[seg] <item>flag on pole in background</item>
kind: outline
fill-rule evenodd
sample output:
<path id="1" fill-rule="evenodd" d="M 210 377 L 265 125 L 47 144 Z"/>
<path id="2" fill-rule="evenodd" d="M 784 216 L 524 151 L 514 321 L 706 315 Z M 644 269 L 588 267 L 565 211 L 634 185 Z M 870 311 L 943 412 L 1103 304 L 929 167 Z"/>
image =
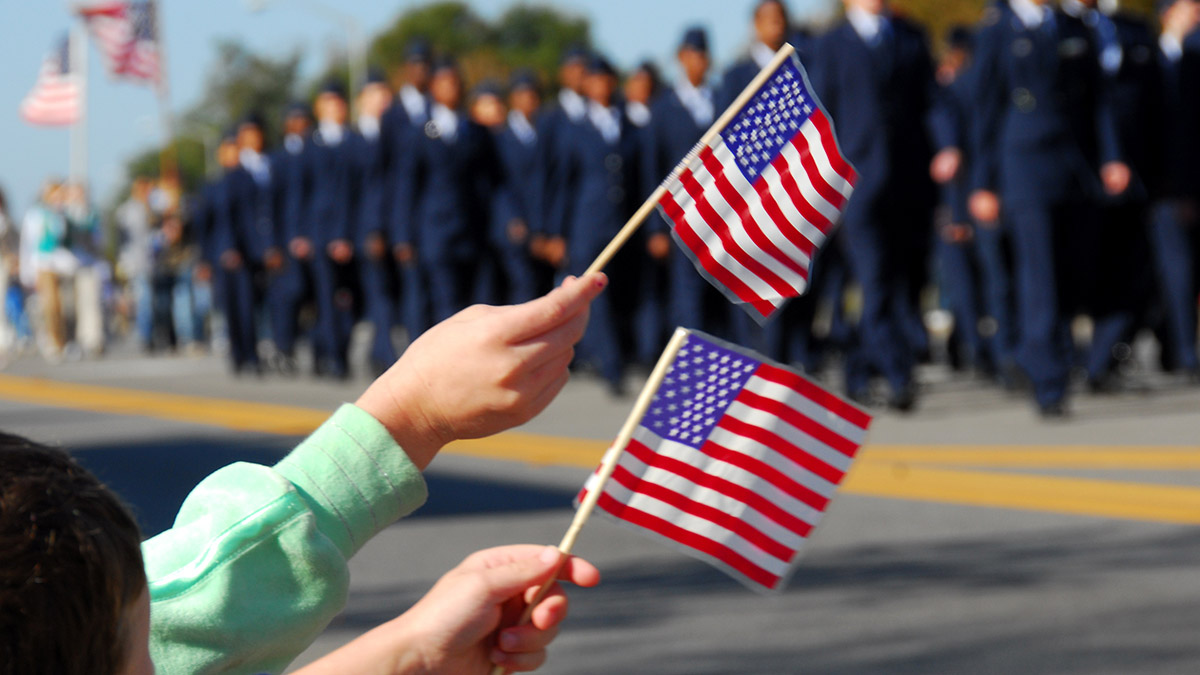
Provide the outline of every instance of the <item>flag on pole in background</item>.
<path id="1" fill-rule="evenodd" d="M 20 109 L 23 119 L 32 124 L 41 125 L 72 125 L 79 119 L 81 103 L 81 89 L 78 75 L 71 70 L 70 39 L 65 33 L 55 48 L 50 52 L 44 60 L 36 82 L 30 93 L 23 99 Z"/>
<path id="2" fill-rule="evenodd" d="M 711 562 L 757 590 L 780 590 L 798 557 L 799 550 L 819 520 L 862 442 L 872 418 L 856 407 L 828 393 L 793 370 L 772 364 L 751 351 L 690 331 L 596 504 L 618 520 L 666 537 L 692 555 Z M 593 474 L 580 495 L 580 500 L 595 487 L 598 475 Z"/>
<path id="3" fill-rule="evenodd" d="M 857 174 L 840 152 L 832 126 L 814 95 L 798 58 L 789 56 L 710 143 L 701 142 L 666 179 L 667 192 L 657 204 L 672 226 L 674 237 L 705 277 L 761 323 L 787 300 L 806 291 L 813 256 L 830 234 L 857 180 Z"/>
<path id="4" fill-rule="evenodd" d="M 149 82 L 157 82 L 159 78 L 159 54 L 154 3 L 150 0 L 139 2 L 105 2 L 81 7 L 78 11 L 85 20 L 89 31 L 96 41 L 105 59 L 109 73 L 114 76 Z"/>

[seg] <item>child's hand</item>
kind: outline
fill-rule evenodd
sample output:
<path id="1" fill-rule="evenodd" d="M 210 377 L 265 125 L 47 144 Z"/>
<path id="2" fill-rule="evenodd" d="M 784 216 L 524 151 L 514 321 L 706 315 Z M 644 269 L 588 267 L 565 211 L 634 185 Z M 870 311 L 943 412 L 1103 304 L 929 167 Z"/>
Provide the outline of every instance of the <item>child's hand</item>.
<path id="1" fill-rule="evenodd" d="M 356 404 L 383 423 L 418 468 L 424 469 L 442 446 L 454 440 L 488 436 L 526 422 L 543 410 L 565 385 L 574 345 L 582 336 L 587 323 L 589 303 L 604 289 L 608 279 L 600 273 L 578 279 L 568 278 L 562 286 L 543 297 L 520 305 L 499 307 L 477 305 L 464 310 L 429 330 L 409 347 L 399 361 L 369 387 Z"/>
<path id="2" fill-rule="evenodd" d="M 560 555 L 554 547 L 518 545 L 494 548 L 475 553 L 442 577 L 418 603 L 398 618 L 371 631 L 301 671 L 296 675 L 355 675 L 368 673 L 469 675 L 489 673 L 495 664 L 512 671 L 530 671 L 542 666 L 547 650 L 567 612 L 567 598 L 557 583 L 532 612 L 531 623 L 513 627 L 542 582 L 557 570 Z M 557 578 L 590 588 L 599 582 L 599 572 L 589 562 L 570 556 L 560 570 Z"/>

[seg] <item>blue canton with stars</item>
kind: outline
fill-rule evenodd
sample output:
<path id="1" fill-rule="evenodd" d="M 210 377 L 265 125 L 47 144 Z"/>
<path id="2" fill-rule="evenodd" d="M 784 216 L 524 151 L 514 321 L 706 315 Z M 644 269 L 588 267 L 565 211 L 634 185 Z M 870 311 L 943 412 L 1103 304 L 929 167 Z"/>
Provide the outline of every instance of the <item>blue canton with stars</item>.
<path id="1" fill-rule="evenodd" d="M 750 182 L 754 182 L 780 151 L 799 131 L 801 126 L 816 109 L 815 99 L 808 89 L 798 60 L 793 57 L 786 60 L 773 75 L 721 133 L 723 140 L 734 156 L 740 169 Z"/>
<path id="2" fill-rule="evenodd" d="M 663 438 L 679 442 L 697 449 L 706 441 L 712 430 L 761 363 L 736 351 L 712 343 L 691 333 L 671 365 L 640 425 Z"/>

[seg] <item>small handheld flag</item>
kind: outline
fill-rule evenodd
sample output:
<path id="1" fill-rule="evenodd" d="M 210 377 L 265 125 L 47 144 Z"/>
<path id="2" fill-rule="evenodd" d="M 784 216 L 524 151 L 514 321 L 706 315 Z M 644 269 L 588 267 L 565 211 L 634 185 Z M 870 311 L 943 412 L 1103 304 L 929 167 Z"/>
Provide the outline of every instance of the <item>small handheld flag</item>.
<path id="1" fill-rule="evenodd" d="M 796 562 L 801 545 L 815 527 L 863 441 L 871 419 L 866 413 L 817 386 L 792 369 L 772 363 L 751 351 L 687 329 L 677 328 L 639 395 L 615 441 L 579 495 L 576 513 L 558 548 L 564 565 L 584 524 L 597 506 L 620 522 L 668 539 L 688 553 L 718 566 L 754 590 L 780 591 Z M 553 574 L 528 604 L 517 626 L 528 622 L 533 609 L 553 584 Z M 491 675 L 503 675 L 507 670 L 497 665 Z"/>
<path id="2" fill-rule="evenodd" d="M 81 106 L 81 95 L 80 78 L 71 69 L 70 39 L 65 34 L 56 47 L 45 58 L 34 87 L 21 103 L 20 111 L 23 119 L 30 124 L 43 125 L 72 125 L 79 119 Z"/>
<path id="3" fill-rule="evenodd" d="M 664 537 L 692 555 L 710 562 L 757 590 L 781 591 L 805 541 L 819 521 L 864 439 L 871 416 L 825 391 L 791 369 L 771 363 L 755 353 L 692 331 L 682 344 L 618 460 L 610 480 L 603 481 L 599 472 L 591 477 L 579 497 L 599 489 L 598 507 L 618 520 Z"/>
<path id="4" fill-rule="evenodd" d="M 671 225 L 674 238 L 708 280 L 758 320 L 763 322 L 789 298 L 801 295 L 807 288 L 812 259 L 829 235 L 852 191 L 858 175 L 841 154 L 833 128 L 812 91 L 803 68 L 794 54 L 787 56 L 717 133 L 707 135 L 665 182 L 666 192 L 657 204 Z"/>
<path id="5" fill-rule="evenodd" d="M 785 44 L 642 206 L 590 266 L 587 272 L 599 271 L 657 206 L 672 225 L 673 236 L 704 277 L 762 324 L 789 299 L 806 291 L 812 260 L 831 233 L 857 181 L 857 173 L 841 153 L 831 121 L 825 115 L 790 44 Z"/>

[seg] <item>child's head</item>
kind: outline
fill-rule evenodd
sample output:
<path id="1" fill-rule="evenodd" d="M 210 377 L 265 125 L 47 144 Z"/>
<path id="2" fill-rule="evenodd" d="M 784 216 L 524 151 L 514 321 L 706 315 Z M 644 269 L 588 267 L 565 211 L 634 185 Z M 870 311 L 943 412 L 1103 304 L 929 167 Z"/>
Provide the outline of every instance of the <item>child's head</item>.
<path id="1" fill-rule="evenodd" d="M 148 653 L 149 603 L 137 524 L 125 506 L 97 478 L 64 453 L 0 431 L 0 675 L 39 673 L 82 675 L 89 673 L 119 675 L 153 672 Z"/>

